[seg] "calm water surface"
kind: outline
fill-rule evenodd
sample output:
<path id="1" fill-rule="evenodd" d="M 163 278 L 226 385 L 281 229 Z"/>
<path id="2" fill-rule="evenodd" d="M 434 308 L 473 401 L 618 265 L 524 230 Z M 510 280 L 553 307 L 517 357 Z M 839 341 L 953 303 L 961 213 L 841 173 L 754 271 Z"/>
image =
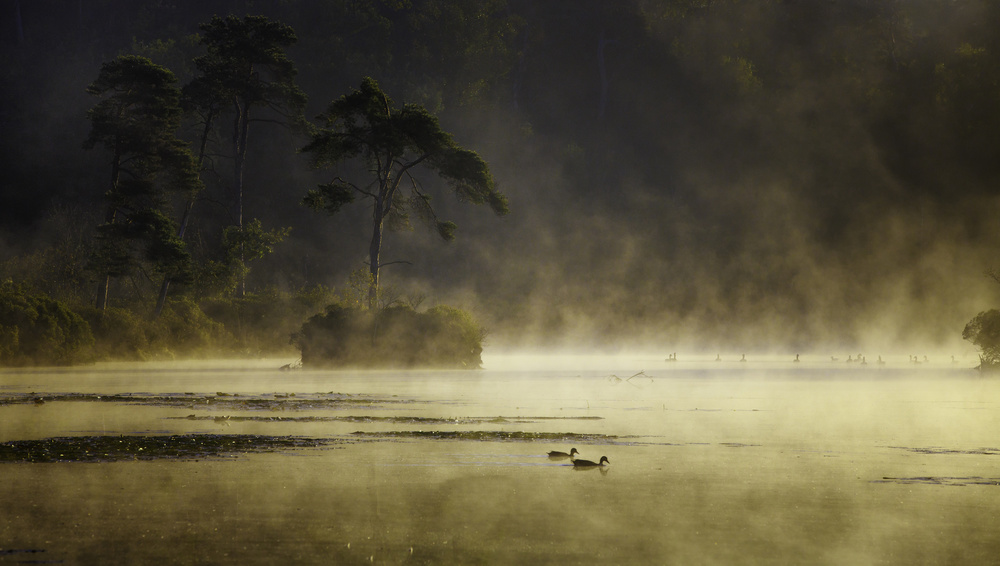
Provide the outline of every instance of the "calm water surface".
<path id="1" fill-rule="evenodd" d="M 592 562 L 643 564 L 978 564 L 1000 563 L 1000 379 L 983 378 L 964 364 L 909 364 L 905 357 L 865 366 L 825 361 L 667 362 L 661 358 L 486 358 L 486 370 L 393 372 L 278 371 L 287 360 L 126 365 L 107 364 L 75 369 L 9 370 L 0 373 L 0 398 L 57 396 L 65 393 L 161 395 L 199 399 L 224 393 L 242 399 L 315 398 L 335 393 L 370 402 L 298 409 L 198 403 L 172 405 L 74 400 L 0 405 L 0 442 L 65 436 L 197 434 L 251 434 L 336 439 L 330 446 L 203 459 L 0 464 L 0 563 L 133 564 L 579 564 Z M 610 458 L 609 468 L 581 471 L 544 453 L 573 447 L 586 459 Z M 511 432 L 461 441 L 426 435 L 430 433 Z M 565 433 L 566 440 L 532 440 L 532 433 Z"/>

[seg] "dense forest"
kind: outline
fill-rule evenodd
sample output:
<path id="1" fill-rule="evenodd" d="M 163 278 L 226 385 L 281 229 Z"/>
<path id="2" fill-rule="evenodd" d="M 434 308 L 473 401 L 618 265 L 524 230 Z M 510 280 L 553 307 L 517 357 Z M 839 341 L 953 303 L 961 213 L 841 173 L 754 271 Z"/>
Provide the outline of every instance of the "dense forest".
<path id="1" fill-rule="evenodd" d="M 361 304 L 366 299 L 371 210 L 355 202 L 328 216 L 302 204 L 309 190 L 364 169 L 358 162 L 318 168 L 303 151 L 331 104 L 373 78 L 395 103 L 420 105 L 461 145 L 481 155 L 510 208 L 502 217 L 454 193 L 447 177 L 422 175 L 419 193 L 434 201 L 433 222 L 402 218 L 382 242 L 381 305 L 453 305 L 469 311 L 487 328 L 492 348 L 559 347 L 779 350 L 900 348 L 956 342 L 966 322 L 996 301 L 996 283 L 986 276 L 1000 243 L 1000 4 L 984 0 L 756 0 L 227 0 L 129 2 L 121 0 L 4 0 L 0 17 L 0 280 L 11 311 L 0 322 L 0 336 L 34 304 L 44 304 L 75 329 L 84 320 L 93 328 L 98 358 L 164 355 L 264 354 L 290 351 L 289 336 L 330 303 Z M 157 78 L 185 92 L 174 113 L 142 118 L 145 124 L 161 120 L 171 148 L 191 158 L 183 167 L 158 154 L 156 183 L 142 186 L 159 211 L 145 220 L 144 253 L 124 254 L 109 245 L 109 185 L 115 152 L 96 131 L 109 63 L 147 60 L 173 75 Z M 269 85 L 282 87 L 257 100 L 241 143 L 230 95 L 221 106 L 192 103 L 189 95 L 212 74 L 211 23 L 253 15 L 279 26 Z M 456 229 L 445 243 L 434 225 L 438 218 Z"/>

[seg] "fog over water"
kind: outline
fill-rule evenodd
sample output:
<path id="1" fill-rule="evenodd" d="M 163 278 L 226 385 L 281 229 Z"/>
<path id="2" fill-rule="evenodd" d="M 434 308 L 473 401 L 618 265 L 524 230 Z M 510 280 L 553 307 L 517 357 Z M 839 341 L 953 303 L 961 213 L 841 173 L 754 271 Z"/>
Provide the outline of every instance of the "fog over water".
<path id="1" fill-rule="evenodd" d="M 87 564 L 189 562 L 265 564 L 286 560 L 302 563 L 592 564 L 596 559 L 611 563 L 760 564 L 846 564 L 987 563 L 996 558 L 1000 476 L 994 466 L 998 383 L 967 368 L 936 361 L 916 366 L 902 358 L 865 366 L 772 358 L 755 362 L 669 361 L 639 356 L 503 359 L 497 355 L 480 371 L 279 371 L 273 362 L 101 364 L 93 368 L 13 370 L 3 372 L 0 439 L 2 560 L 39 559 Z M 236 439 L 318 439 L 320 445 L 215 454 L 178 452 L 178 442 Z M 146 448 L 114 455 L 69 450 L 77 443 L 143 441 Z M 11 446 L 62 438 L 65 453 L 35 452 L 42 461 L 24 462 Z M 608 456 L 610 466 L 584 470 L 545 454 L 574 447 L 588 460 Z M 58 394 L 70 391 L 101 393 L 100 397 Z"/>

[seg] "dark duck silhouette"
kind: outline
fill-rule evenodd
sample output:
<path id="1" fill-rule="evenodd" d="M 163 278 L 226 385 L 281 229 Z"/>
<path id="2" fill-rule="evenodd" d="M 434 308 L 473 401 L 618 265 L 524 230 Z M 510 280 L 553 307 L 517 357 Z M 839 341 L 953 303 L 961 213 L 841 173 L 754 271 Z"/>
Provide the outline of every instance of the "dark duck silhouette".
<path id="1" fill-rule="evenodd" d="M 602 467 L 606 464 L 611 464 L 606 456 L 602 456 L 599 462 L 595 462 L 588 460 L 574 460 L 573 464 L 575 468 L 598 467 Z"/>
<path id="2" fill-rule="evenodd" d="M 571 448 L 570 452 L 568 453 L 557 451 L 551 451 L 547 453 L 549 458 L 571 458 L 579 453 L 576 448 Z"/>

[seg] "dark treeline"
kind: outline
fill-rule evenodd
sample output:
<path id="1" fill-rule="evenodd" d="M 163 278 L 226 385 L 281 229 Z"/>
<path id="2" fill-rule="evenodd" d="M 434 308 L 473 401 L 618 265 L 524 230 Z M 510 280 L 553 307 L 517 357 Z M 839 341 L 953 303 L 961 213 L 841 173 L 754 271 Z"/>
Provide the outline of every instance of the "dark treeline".
<path id="1" fill-rule="evenodd" d="M 995 257 L 1000 169 L 1000 7 L 986 0 L 843 0 L 819 2 L 702 0 L 440 0 L 127 2 L 118 0 L 4 2 L 0 16 L 0 207 L 2 276 L 75 306 L 95 305 L 98 276 L 87 266 L 102 219 L 109 164 L 107 152 L 82 149 L 91 127 L 86 113 L 97 101 L 85 91 L 106 63 L 123 54 L 142 55 L 174 72 L 181 87 L 199 74 L 194 59 L 204 53 L 199 27 L 217 15 L 260 15 L 292 27 L 297 40 L 287 48 L 309 122 L 370 75 L 397 101 L 417 103 L 436 116 L 459 143 L 482 154 L 510 202 L 511 214 L 503 219 L 444 197 L 434 202 L 440 214 L 457 222 L 456 241 L 444 245 L 427 229 L 388 237 L 384 250 L 388 296 L 418 304 L 423 296 L 472 309 L 491 331 L 491 344 L 520 346 L 588 341 L 607 346 L 673 344 L 712 350 L 732 346 L 806 348 L 819 342 L 853 348 L 877 339 L 887 344 L 953 339 L 992 296 L 984 271 Z M 368 211 L 348 206 L 332 222 L 301 205 L 305 192 L 330 179 L 331 171 L 315 171 L 299 150 L 309 135 L 264 108 L 249 137 L 242 214 L 264 233 L 279 235 L 268 252 L 246 260 L 245 294 L 217 268 L 227 262 L 223 234 L 233 222 L 232 159 L 222 142 L 208 154 L 184 243 L 197 269 L 191 280 L 169 287 L 170 300 L 197 307 L 203 329 L 254 324 L 235 304 L 262 306 L 309 295 L 279 331 L 292 332 L 329 300 L 357 295 L 367 247 Z M 108 306 L 148 315 L 161 285 L 155 273 L 141 270 L 114 282 Z M 177 135 L 197 151 L 198 121 L 187 115 Z M 230 134 L 220 125 L 217 142 Z"/>

